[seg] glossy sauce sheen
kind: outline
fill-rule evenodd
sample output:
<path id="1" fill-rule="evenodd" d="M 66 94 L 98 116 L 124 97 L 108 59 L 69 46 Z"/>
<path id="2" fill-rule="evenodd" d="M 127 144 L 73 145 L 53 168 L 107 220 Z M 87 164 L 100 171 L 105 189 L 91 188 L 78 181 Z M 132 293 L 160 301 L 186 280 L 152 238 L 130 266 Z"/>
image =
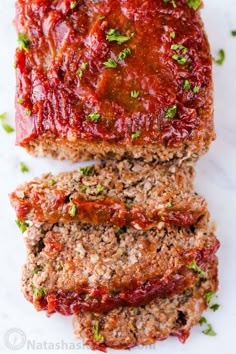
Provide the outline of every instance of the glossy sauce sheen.
<path id="1" fill-rule="evenodd" d="M 199 123 L 199 109 L 203 107 L 209 97 L 209 86 L 211 82 L 211 60 L 208 43 L 198 13 L 187 5 L 185 0 L 178 0 L 176 9 L 170 1 L 166 3 L 162 0 L 105 0 L 101 1 L 79 0 L 72 10 L 70 0 L 18 0 L 16 23 L 18 33 L 25 33 L 29 43 L 27 51 L 19 48 L 16 53 L 17 101 L 23 99 L 24 103 L 17 103 L 17 143 L 21 145 L 46 135 L 74 142 L 78 139 L 111 142 L 122 145 L 131 143 L 139 145 L 157 143 L 163 143 L 167 146 L 176 146 L 181 142 L 191 138 Z M 128 41 L 120 45 L 114 41 L 110 42 L 106 38 L 106 32 L 110 29 L 117 29 L 122 35 L 131 37 Z M 116 68 L 106 69 L 103 64 L 110 58 L 117 60 L 118 54 L 126 48 L 130 48 L 132 54 L 119 61 Z M 175 54 L 182 56 L 181 51 L 170 49 L 173 44 L 180 44 L 187 48 L 187 63 L 183 66 L 171 57 Z M 165 117 L 167 109 L 175 105 L 177 109 L 176 115 L 170 119 Z M 96 122 L 87 119 L 88 115 L 95 112 L 99 113 L 100 117 Z M 184 88 L 185 79 L 190 82 L 191 88 L 187 92 Z M 88 66 L 82 70 L 82 78 L 77 73 L 83 63 Z M 131 91 L 139 91 L 139 97 L 131 98 Z M 193 92 L 194 87 L 200 88 L 198 93 Z M 175 32 L 175 38 L 171 37 L 170 32 Z M 138 132 L 138 136 L 132 139 L 132 135 Z M 199 129 L 199 138 L 202 133 Z"/>

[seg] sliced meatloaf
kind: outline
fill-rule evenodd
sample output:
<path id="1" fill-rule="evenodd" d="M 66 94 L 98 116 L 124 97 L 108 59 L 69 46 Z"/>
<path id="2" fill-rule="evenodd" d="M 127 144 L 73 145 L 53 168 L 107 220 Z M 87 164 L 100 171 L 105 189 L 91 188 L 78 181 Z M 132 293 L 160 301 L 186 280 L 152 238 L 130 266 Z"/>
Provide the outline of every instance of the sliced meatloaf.
<path id="1" fill-rule="evenodd" d="M 29 220 L 35 222 L 49 222 L 49 223 L 78 221 L 96 224 L 110 224 L 118 227 L 129 226 L 139 229 L 149 229 L 157 225 L 160 221 L 181 226 L 187 226 L 195 224 L 201 216 L 207 213 L 207 204 L 205 200 L 193 192 L 193 180 L 194 172 L 192 164 L 183 163 L 181 167 L 165 164 L 161 165 L 155 164 L 148 165 L 142 162 L 135 162 L 124 160 L 120 162 L 108 162 L 84 168 L 72 173 L 64 173 L 57 176 L 47 175 L 20 186 L 11 196 L 11 202 L 16 211 L 18 219 L 22 222 Z"/>
<path id="2" fill-rule="evenodd" d="M 214 138 L 212 92 L 212 62 L 209 46 L 199 12 L 201 1 L 180 0 L 176 1 L 150 0 L 81 0 L 74 2 L 67 0 L 17 0 L 15 25 L 18 33 L 19 47 L 16 52 L 16 75 L 17 79 L 16 110 L 17 144 L 23 146 L 29 152 L 38 156 L 48 155 L 61 159 L 67 158 L 76 161 L 83 159 L 111 157 L 128 157 L 166 161 L 174 158 L 195 157 L 207 151 L 211 142 Z"/>
<path id="3" fill-rule="evenodd" d="M 198 323 L 203 311 L 207 308 L 206 295 L 209 292 L 216 291 L 218 286 L 217 271 L 217 260 L 215 259 L 214 263 L 207 267 L 206 276 L 199 281 L 195 286 L 184 291 L 183 293 L 175 295 L 172 299 L 166 298 L 160 298 L 153 301 L 145 306 L 135 308 L 133 307 L 119 308 L 104 314 L 87 313 L 81 312 L 73 320 L 75 336 L 84 340 L 86 345 L 88 345 L 93 349 L 105 351 L 107 347 L 118 349 L 127 349 L 139 345 L 150 345 L 157 341 L 166 339 L 170 335 L 176 335 L 183 344 L 188 337 L 192 326 Z"/>
<path id="4" fill-rule="evenodd" d="M 219 244 L 208 225 L 207 215 L 193 226 L 185 228 L 160 222 L 157 227 L 147 231 L 137 230 L 131 228 L 119 229 L 112 226 L 71 223 L 41 224 L 29 226 L 25 238 L 28 254 L 26 264 L 23 271 L 23 292 L 28 300 L 32 302 L 38 310 L 45 310 L 51 313 L 56 311 L 66 315 L 75 313 L 82 309 L 90 311 L 103 312 L 119 306 L 129 305 L 138 306 L 146 303 L 159 296 L 166 296 L 170 297 L 194 284 L 198 279 L 199 274 L 203 274 L 205 267 L 214 256 Z"/>

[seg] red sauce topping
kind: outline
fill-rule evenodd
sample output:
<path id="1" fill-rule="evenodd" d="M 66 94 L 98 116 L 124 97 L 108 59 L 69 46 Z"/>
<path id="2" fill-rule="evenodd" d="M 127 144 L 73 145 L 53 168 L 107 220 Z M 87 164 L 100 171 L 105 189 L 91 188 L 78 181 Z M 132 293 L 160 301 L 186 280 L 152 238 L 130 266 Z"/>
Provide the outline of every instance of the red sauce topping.
<path id="1" fill-rule="evenodd" d="M 21 199 L 16 192 L 11 194 L 11 202 L 16 211 L 17 216 L 19 220 L 24 221 L 28 219 L 42 222 L 46 221 L 50 223 L 63 222 L 80 221 L 84 223 L 99 224 L 110 224 L 118 227 L 129 226 L 144 230 L 152 228 L 160 221 L 179 226 L 190 226 L 196 223 L 199 218 L 206 213 L 206 206 L 202 205 L 194 208 L 186 202 L 183 206 L 174 206 L 170 208 L 167 206 L 160 209 L 150 208 L 146 210 L 137 205 L 128 206 L 123 202 L 117 199 L 111 198 L 101 198 L 95 201 L 86 201 L 82 195 L 73 195 L 69 202 L 65 191 L 53 189 L 50 194 L 46 193 L 40 193 L 35 191 L 31 193 L 29 199 Z M 74 214 L 70 212 L 72 204 L 74 207 Z"/>
<path id="2" fill-rule="evenodd" d="M 79 0 L 77 6 L 71 10 L 71 0 L 18 0 L 16 23 L 18 33 L 24 33 L 29 43 L 26 50 L 18 48 L 16 55 L 17 81 L 17 100 L 24 98 L 23 103 L 17 105 L 17 143 L 22 145 L 41 136 L 46 133 L 50 136 L 75 142 L 80 139 L 113 142 L 117 144 L 139 144 L 162 143 L 172 146 L 191 138 L 199 123 L 198 109 L 204 105 L 208 97 L 211 78 L 211 60 L 208 44 L 197 12 L 188 7 L 185 0 L 179 0 L 175 9 L 171 1 L 166 3 L 162 0 L 116 0 L 104 1 Z M 121 44 L 116 41 L 108 40 L 107 32 L 115 28 L 121 35 L 130 38 Z M 118 60 L 120 53 L 126 48 L 131 49 L 126 58 Z M 116 68 L 106 68 L 104 64 L 110 59 L 116 62 Z M 138 91 L 138 97 L 132 97 L 131 91 Z M 186 89 L 186 80 L 190 83 L 190 89 Z M 90 113 L 99 113 L 92 119 Z M 202 138 L 200 130 L 198 139 Z"/>

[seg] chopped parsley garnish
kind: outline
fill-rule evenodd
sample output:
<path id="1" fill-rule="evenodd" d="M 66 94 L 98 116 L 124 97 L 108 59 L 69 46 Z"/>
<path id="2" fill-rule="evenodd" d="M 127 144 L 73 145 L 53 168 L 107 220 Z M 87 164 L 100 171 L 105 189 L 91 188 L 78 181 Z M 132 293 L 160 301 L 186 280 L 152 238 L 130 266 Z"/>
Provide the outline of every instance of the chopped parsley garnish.
<path id="1" fill-rule="evenodd" d="M 120 227 L 116 229 L 116 233 L 120 235 L 121 234 L 125 232 L 126 232 L 126 227 L 124 226 L 125 227 Z"/>
<path id="2" fill-rule="evenodd" d="M 196 11 L 200 7 L 201 1 L 199 0 L 187 0 L 187 4 L 188 6 Z"/>
<path id="3" fill-rule="evenodd" d="M 20 168 L 22 173 L 30 172 L 29 171 L 29 169 L 24 162 L 20 162 Z"/>
<path id="4" fill-rule="evenodd" d="M 193 93 L 199 93 L 200 89 L 200 87 L 198 86 L 194 86 L 193 91 Z"/>
<path id="5" fill-rule="evenodd" d="M 115 41 L 120 45 L 130 40 L 132 38 L 129 36 L 125 36 L 120 34 L 120 32 L 116 29 L 109 29 L 106 33 L 106 40 L 108 40 L 110 42 Z"/>
<path id="6" fill-rule="evenodd" d="M 37 273 L 41 270 L 39 269 L 41 268 L 37 267 L 33 269 L 35 270 L 32 271 L 32 275 L 39 274 Z"/>
<path id="7" fill-rule="evenodd" d="M 94 325 L 93 330 L 93 336 L 95 341 L 103 341 L 104 339 L 104 338 L 99 332 L 99 325 L 98 323 Z"/>
<path id="8" fill-rule="evenodd" d="M 140 133 L 138 132 L 136 132 L 132 134 L 131 137 L 133 140 L 136 139 L 140 137 Z"/>
<path id="9" fill-rule="evenodd" d="M 175 39 L 176 35 L 175 31 L 171 31 L 170 33 L 170 37 L 174 39 Z"/>
<path id="10" fill-rule="evenodd" d="M 211 304 L 211 303 L 213 299 L 216 295 L 216 292 L 214 291 L 210 291 L 206 293 L 205 294 L 206 300 L 208 305 L 210 309 L 214 311 L 214 312 L 218 310 L 220 306 L 219 304 Z"/>
<path id="11" fill-rule="evenodd" d="M 88 187 L 85 185 L 83 185 L 79 187 L 80 192 L 85 192 L 86 191 Z"/>
<path id="12" fill-rule="evenodd" d="M 25 102 L 25 98 L 21 98 L 19 99 L 18 99 L 17 103 L 19 104 L 23 104 Z"/>
<path id="13" fill-rule="evenodd" d="M 203 277 L 205 276 L 205 272 L 198 266 L 195 260 L 194 261 L 186 267 L 191 270 L 192 270 L 198 274 L 200 276 L 198 277 Z"/>
<path id="14" fill-rule="evenodd" d="M 103 64 L 105 68 L 116 68 L 118 64 L 117 63 L 114 59 L 110 58 L 105 62 Z"/>
<path id="15" fill-rule="evenodd" d="M 28 223 L 20 221 L 21 220 L 16 220 L 16 223 L 19 228 L 23 234 L 25 231 L 26 231 L 29 225 Z"/>
<path id="16" fill-rule="evenodd" d="M 25 33 L 19 33 L 18 36 L 18 41 L 20 49 L 22 49 L 26 51 L 27 53 L 28 51 L 28 50 L 30 42 L 27 38 Z"/>
<path id="17" fill-rule="evenodd" d="M 207 323 L 207 322 L 206 318 L 202 316 L 199 321 L 200 326 L 202 326 L 202 325 Z"/>
<path id="18" fill-rule="evenodd" d="M 213 329 L 211 324 L 207 323 L 207 328 L 201 332 L 204 334 L 210 336 L 216 336 L 216 333 Z"/>
<path id="19" fill-rule="evenodd" d="M 210 309 L 214 311 L 214 312 L 218 310 L 220 307 L 220 305 L 218 304 L 214 304 L 210 306 Z"/>
<path id="20" fill-rule="evenodd" d="M 131 90 L 131 97 L 134 98 L 138 98 L 140 94 L 140 92 L 138 91 L 133 90 L 132 92 Z"/>
<path id="21" fill-rule="evenodd" d="M 70 6 L 71 9 L 73 9 L 78 5 L 77 1 L 71 1 Z"/>
<path id="22" fill-rule="evenodd" d="M 27 116 L 31 116 L 32 112 L 30 109 L 25 109 L 25 113 Z"/>
<path id="23" fill-rule="evenodd" d="M 168 203 L 166 204 L 168 208 L 172 208 L 173 205 L 172 202 L 168 201 L 170 202 L 166 202 Z"/>
<path id="24" fill-rule="evenodd" d="M 5 131 L 5 132 L 9 134 L 10 133 L 14 132 L 14 128 L 7 123 L 6 124 L 7 113 L 5 112 L 1 114 L 0 113 L 0 118 L 2 127 Z"/>
<path id="25" fill-rule="evenodd" d="M 222 65 L 224 63 L 225 59 L 225 53 L 223 49 L 220 49 L 218 53 L 219 54 L 219 58 L 217 59 L 213 57 L 212 58 L 214 63 L 219 64 L 217 65 Z"/>
<path id="26" fill-rule="evenodd" d="M 70 205 L 69 214 L 72 218 L 73 217 L 75 216 L 77 211 L 76 206 L 73 202 L 70 202 Z"/>
<path id="27" fill-rule="evenodd" d="M 185 91 L 189 91 L 191 86 L 189 80 L 185 80 L 184 83 L 184 85 L 183 86 Z"/>
<path id="28" fill-rule="evenodd" d="M 178 106 L 174 105 L 170 107 L 166 110 L 165 114 L 165 118 L 168 119 L 173 119 L 175 116 L 177 112 L 177 107 Z"/>
<path id="29" fill-rule="evenodd" d="M 96 187 L 98 193 L 100 193 L 104 191 L 104 187 L 100 185 L 98 187 L 97 185 L 97 189 Z"/>
<path id="30" fill-rule="evenodd" d="M 48 293 L 47 292 L 46 290 L 42 288 L 43 289 L 39 289 L 33 285 L 33 289 L 34 297 L 39 298 L 40 298 Z"/>
<path id="31" fill-rule="evenodd" d="M 120 52 L 118 56 L 118 61 L 121 61 L 125 59 L 130 55 L 131 55 L 131 50 L 128 48 L 126 48 Z"/>
<path id="32" fill-rule="evenodd" d="M 208 323 L 207 319 L 205 317 L 201 317 L 199 321 L 200 326 L 205 325 L 203 324 L 207 325 L 207 328 L 201 332 L 204 333 L 206 335 L 212 336 L 216 336 L 216 332 L 213 330 L 212 325 Z"/>
<path id="33" fill-rule="evenodd" d="M 181 65 L 182 65 L 186 64 L 187 60 L 187 57 L 185 55 L 188 51 L 188 49 L 184 46 L 181 44 L 173 44 L 172 46 L 171 44 L 171 49 L 177 52 L 173 55 L 172 54 L 172 59 L 176 61 Z"/>
<path id="34" fill-rule="evenodd" d="M 52 179 L 49 180 L 49 185 L 52 186 L 53 186 L 57 183 L 56 180 Z"/>
<path id="35" fill-rule="evenodd" d="M 95 172 L 95 170 L 94 166 L 88 166 L 83 168 L 77 169 L 79 170 L 77 171 L 85 176 L 94 176 Z"/>
<path id="36" fill-rule="evenodd" d="M 77 71 L 76 73 L 78 77 L 79 76 L 81 79 L 83 75 L 83 71 L 88 67 L 88 63 L 84 62 L 83 62 L 80 67 Z"/>
<path id="37" fill-rule="evenodd" d="M 92 113 L 86 116 L 86 120 L 91 120 L 89 121 L 97 122 L 100 118 L 101 115 L 99 113 L 95 112 Z"/>
<path id="38" fill-rule="evenodd" d="M 172 4 L 173 8 L 176 8 L 177 6 L 175 0 L 163 0 L 165 4 L 166 3 L 170 3 L 169 2 Z"/>
<path id="39" fill-rule="evenodd" d="M 232 36 L 236 36 L 236 30 L 232 30 L 231 33 Z"/>

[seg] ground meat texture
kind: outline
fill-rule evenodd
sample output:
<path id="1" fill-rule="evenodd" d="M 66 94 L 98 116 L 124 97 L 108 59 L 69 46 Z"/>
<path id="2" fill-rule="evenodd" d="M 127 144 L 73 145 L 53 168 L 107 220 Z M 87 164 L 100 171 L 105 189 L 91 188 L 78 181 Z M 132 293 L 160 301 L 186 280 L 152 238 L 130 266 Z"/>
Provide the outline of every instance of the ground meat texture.
<path id="1" fill-rule="evenodd" d="M 165 298 L 157 299 L 145 306 L 136 308 L 119 308 L 104 314 L 87 313 L 81 312 L 74 318 L 73 322 L 75 336 L 84 340 L 86 345 L 88 345 L 93 349 L 105 351 L 107 347 L 118 349 L 128 349 L 138 345 L 149 345 L 161 340 L 165 339 L 170 335 L 174 335 L 178 337 L 183 344 L 187 339 L 193 326 L 198 323 L 203 312 L 207 307 L 205 294 L 210 291 L 216 291 L 218 287 L 217 270 L 217 260 L 215 259 L 214 263 L 208 266 L 206 273 L 207 277 L 203 279 L 193 287 L 180 294 L 176 295 L 171 299 Z"/>
<path id="2" fill-rule="evenodd" d="M 49 313 L 58 312 L 67 315 L 77 312 L 81 309 L 90 311 L 103 312 L 119 306 L 128 305 L 139 306 L 147 303 L 158 296 L 172 296 L 195 283 L 198 279 L 198 273 L 187 267 L 195 261 L 203 270 L 213 257 L 219 246 L 214 234 L 209 228 L 207 217 L 207 215 L 193 227 L 182 228 L 172 225 L 166 225 L 161 222 L 157 227 L 147 231 L 141 231 L 128 228 L 122 232 L 113 226 L 81 224 L 77 223 L 32 225 L 28 229 L 25 239 L 28 253 L 27 260 L 23 273 L 23 291 L 27 299 L 32 302 L 38 310 L 45 310 Z"/>
<path id="3" fill-rule="evenodd" d="M 207 211 L 207 203 L 203 198 L 195 194 L 193 190 L 193 163 L 184 163 L 180 166 L 167 164 L 160 165 L 156 164 L 148 164 L 124 160 L 117 163 L 112 161 L 89 167 L 73 173 L 64 173 L 57 176 L 47 175 L 20 186 L 11 196 L 11 202 L 16 211 L 18 219 L 23 222 L 29 220 L 35 222 L 48 222 L 52 223 L 78 221 L 96 224 L 110 224 L 119 227 L 129 226 L 139 229 L 150 229 L 161 221 L 179 226 L 187 226 L 194 225 Z"/>
<path id="4" fill-rule="evenodd" d="M 176 158 L 197 157 L 208 150 L 209 145 L 215 137 L 213 124 L 212 79 L 212 63 L 209 46 L 198 10 L 193 9 L 187 0 L 179 0 L 175 7 L 172 1 L 154 0 L 117 0 L 105 1 L 79 0 L 72 9 L 70 0 L 17 0 L 15 24 L 18 32 L 20 45 L 16 52 L 16 73 L 17 81 L 16 104 L 16 142 L 33 154 L 39 156 L 49 155 L 55 158 L 77 160 L 96 158 L 116 158 L 129 157 L 163 161 Z"/>

